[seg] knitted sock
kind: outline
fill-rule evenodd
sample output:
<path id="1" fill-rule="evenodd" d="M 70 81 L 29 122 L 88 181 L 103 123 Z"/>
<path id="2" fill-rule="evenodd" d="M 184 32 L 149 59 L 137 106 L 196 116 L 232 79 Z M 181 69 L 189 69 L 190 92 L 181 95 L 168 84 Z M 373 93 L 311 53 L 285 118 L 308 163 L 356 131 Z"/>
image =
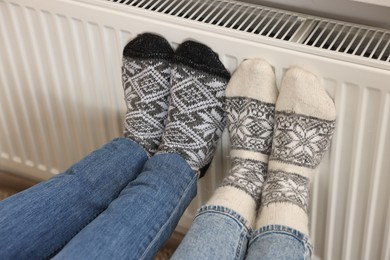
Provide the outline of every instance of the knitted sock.
<path id="1" fill-rule="evenodd" d="M 243 61 L 234 74 L 228 85 L 226 92 L 228 127 L 230 135 L 231 145 L 231 159 L 232 166 L 230 170 L 230 175 L 223 180 L 221 185 L 215 192 L 207 204 L 224 206 L 237 212 L 242 216 L 252 225 L 254 221 L 260 199 L 261 192 L 267 169 L 268 157 L 270 153 L 273 133 L 275 104 L 278 94 L 273 70 L 269 64 L 260 59 Z"/>
<path id="2" fill-rule="evenodd" d="M 138 36 L 126 45 L 123 52 L 123 56 L 122 75 L 127 111 L 124 124 L 124 136 L 136 142 L 143 147 L 149 156 L 155 153 L 160 143 L 164 127 L 164 122 L 167 117 L 170 74 L 170 63 L 173 56 L 173 50 L 166 40 L 156 35 L 146 33 Z"/>
<path id="3" fill-rule="evenodd" d="M 224 98 L 224 93 L 230 74 L 219 60 L 217 55 L 208 47 L 199 43 L 191 41 L 186 41 L 179 46 L 175 53 L 171 73 L 171 81 L 170 102 L 168 116 L 168 121 L 163 134 L 162 141 L 158 153 L 176 153 L 180 155 L 185 159 L 196 174 L 203 175 L 212 159 L 218 139 L 221 135 L 225 125 Z"/>
<path id="4" fill-rule="evenodd" d="M 320 163 L 325 152 L 329 147 L 335 126 L 336 113 L 334 103 L 320 84 L 319 79 L 314 75 L 299 68 L 293 67 L 286 74 L 282 82 L 281 91 L 276 104 L 275 121 L 275 127 L 267 178 L 262 193 L 262 202 L 260 213 L 255 227 L 260 228 L 264 226 L 276 224 L 290 227 L 309 235 L 308 221 L 309 187 L 316 168 Z"/>

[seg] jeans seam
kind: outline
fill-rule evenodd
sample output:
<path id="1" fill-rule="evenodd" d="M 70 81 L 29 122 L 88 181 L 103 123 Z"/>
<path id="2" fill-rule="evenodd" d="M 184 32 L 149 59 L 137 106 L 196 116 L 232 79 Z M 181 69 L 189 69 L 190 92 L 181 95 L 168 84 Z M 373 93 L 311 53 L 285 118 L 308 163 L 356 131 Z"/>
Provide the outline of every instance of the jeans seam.
<path id="1" fill-rule="evenodd" d="M 235 259 L 237 260 L 241 259 L 240 257 L 241 253 L 240 255 L 245 239 L 245 237 L 249 236 L 247 231 L 245 225 L 242 227 L 245 227 L 243 230 L 242 228 L 243 232 L 241 232 L 239 241 L 236 251 Z"/>
<path id="2" fill-rule="evenodd" d="M 191 180 L 189 184 L 182 194 L 182 195 L 176 204 L 176 206 L 172 212 L 171 212 L 170 216 L 166 222 L 161 226 L 160 227 L 158 232 L 150 242 L 146 248 L 145 249 L 140 259 L 145 259 L 145 254 L 147 254 L 152 246 L 156 240 L 158 240 L 161 235 L 163 229 L 169 222 L 170 219 L 172 219 L 174 214 L 172 213 L 176 213 L 178 209 L 179 202 L 183 200 L 184 197 L 183 194 L 186 194 L 192 186 L 195 181 L 197 180 L 196 175 L 194 175 Z"/>
<path id="3" fill-rule="evenodd" d="M 250 245 L 259 237 L 263 235 L 279 234 L 283 234 L 295 239 L 296 240 L 304 247 L 304 259 L 311 259 L 311 256 L 313 251 L 311 243 L 309 237 L 297 230 L 293 229 L 293 228 L 281 225 L 268 225 L 256 230 L 252 235 L 252 237 L 249 244 Z"/>
<path id="4" fill-rule="evenodd" d="M 230 217 L 232 219 L 242 227 L 242 228 L 247 229 L 248 229 L 248 228 L 245 224 L 235 217 L 226 212 L 214 211 L 206 211 L 202 212 L 196 215 L 195 218 L 204 214 L 212 212 L 212 213 L 217 214 L 218 214 Z"/>
<path id="5" fill-rule="evenodd" d="M 313 247 L 310 241 L 311 240 L 306 240 L 304 241 L 305 251 L 305 258 L 309 260 L 310 260 L 313 253 Z"/>
<path id="6" fill-rule="evenodd" d="M 306 242 L 292 234 L 288 232 L 278 231 L 269 231 L 267 232 L 261 233 L 256 235 L 253 240 L 254 240 L 258 237 L 263 235 L 266 236 L 274 234 L 281 234 L 286 235 L 295 239 L 299 241 L 299 243 L 301 243 L 304 247 L 306 243 Z"/>
<path id="7" fill-rule="evenodd" d="M 215 213 L 216 214 L 220 214 L 231 217 L 233 219 L 248 230 L 250 232 L 252 232 L 252 230 L 249 226 L 249 222 L 243 217 L 239 214 L 229 208 L 223 206 L 211 205 L 205 205 L 200 208 L 197 212 L 195 216 L 195 218 L 206 213 L 211 212 Z"/>
<path id="8" fill-rule="evenodd" d="M 299 231 L 293 228 L 287 226 L 274 224 L 276 225 L 268 225 L 256 230 L 255 229 L 254 236 L 271 232 L 276 233 L 285 233 L 290 234 L 290 235 L 295 237 L 300 240 L 304 241 L 308 241 L 309 239 L 306 235 Z"/>
<path id="9" fill-rule="evenodd" d="M 245 238 L 247 238 L 247 244 L 251 236 L 252 231 L 253 230 L 246 225 L 247 220 L 233 210 L 230 209 L 223 206 L 211 205 L 206 205 L 202 207 L 201 207 L 196 214 L 195 218 L 204 214 L 210 213 L 223 215 L 228 217 L 235 221 L 241 228 L 240 236 L 239 239 L 235 252 L 235 259 L 237 260 L 241 259 L 240 256 L 241 251 L 245 243 Z"/>

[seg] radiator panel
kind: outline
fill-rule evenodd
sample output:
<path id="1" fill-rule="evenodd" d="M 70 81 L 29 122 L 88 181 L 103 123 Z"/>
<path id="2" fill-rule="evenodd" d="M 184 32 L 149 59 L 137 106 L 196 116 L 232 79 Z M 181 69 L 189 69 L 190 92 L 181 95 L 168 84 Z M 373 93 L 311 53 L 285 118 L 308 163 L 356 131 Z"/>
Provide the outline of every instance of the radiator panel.
<path id="1" fill-rule="evenodd" d="M 164 36 L 174 46 L 187 39 L 195 39 L 208 45 L 219 54 L 222 61 L 231 72 L 245 58 L 262 57 L 274 66 L 278 85 L 284 73 L 291 65 L 299 65 L 320 75 L 328 92 L 335 100 L 338 124 L 331 148 L 324 159 L 314 181 L 311 210 L 311 227 L 316 256 L 320 259 L 388 259 L 390 254 L 390 202 L 389 198 L 390 148 L 390 68 L 379 68 L 357 58 L 343 61 L 322 53 L 304 52 L 295 43 L 262 37 L 248 36 L 232 31 L 222 31 L 214 26 L 129 7 L 122 11 L 107 4 L 101 5 L 93 1 L 49 1 L 0 0 L 0 92 L 0 118 L 1 130 L 0 169 L 39 179 L 45 179 L 64 170 L 90 152 L 113 138 L 121 135 L 125 108 L 121 83 L 121 52 L 127 42 L 141 32 L 155 32 Z M 229 169 L 229 134 L 225 132 L 210 170 L 204 179 L 200 179 L 198 195 L 188 208 L 177 229 L 183 233 L 189 226 L 196 210 L 212 193 Z M 249 21 L 240 20 L 244 26 L 249 26 Z"/>

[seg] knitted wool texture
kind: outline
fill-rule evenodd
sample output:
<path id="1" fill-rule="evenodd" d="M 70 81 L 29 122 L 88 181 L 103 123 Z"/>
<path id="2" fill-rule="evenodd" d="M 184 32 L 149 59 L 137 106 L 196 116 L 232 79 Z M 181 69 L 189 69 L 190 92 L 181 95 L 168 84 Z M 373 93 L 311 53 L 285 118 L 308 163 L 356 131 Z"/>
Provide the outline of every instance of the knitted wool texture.
<path id="1" fill-rule="evenodd" d="M 316 169 L 329 146 L 334 132 L 336 113 L 334 103 L 320 83 L 319 79 L 314 75 L 300 68 L 294 67 L 289 69 L 283 79 L 280 94 L 276 103 L 275 126 L 267 178 L 263 188 L 260 213 L 255 227 L 260 228 L 267 225 L 277 224 L 291 227 L 309 235 L 308 223 L 309 189 L 311 180 Z"/>
<path id="2" fill-rule="evenodd" d="M 126 45 L 123 54 L 122 77 L 127 109 L 124 125 L 124 136 L 136 142 L 143 147 L 149 157 L 155 153 L 160 144 L 168 109 L 168 100 L 170 85 L 170 65 L 173 55 L 173 51 L 167 41 L 161 37 L 149 33 L 145 33 L 137 37 Z"/>
<path id="3" fill-rule="evenodd" d="M 207 204 L 225 206 L 241 214 L 252 226 L 254 221 L 260 201 L 261 190 L 266 176 L 268 161 L 268 157 L 271 151 L 272 135 L 273 137 L 275 103 L 278 95 L 274 72 L 270 65 L 263 60 L 259 59 L 243 61 L 237 69 L 228 85 L 226 92 L 227 100 L 227 110 L 228 126 L 231 144 L 231 167 L 229 175 L 223 180 L 221 185 L 215 192 Z"/>
<path id="4" fill-rule="evenodd" d="M 225 116 L 224 107 L 225 101 L 224 92 L 230 75 L 218 58 L 217 54 L 213 52 L 210 48 L 202 44 L 192 41 L 186 41 L 179 46 L 175 53 L 171 70 L 171 84 L 169 110 L 167 124 L 163 134 L 162 141 L 158 153 L 176 153 L 183 157 L 194 171 L 201 176 L 204 175 L 213 157 L 217 143 L 225 126 Z"/>

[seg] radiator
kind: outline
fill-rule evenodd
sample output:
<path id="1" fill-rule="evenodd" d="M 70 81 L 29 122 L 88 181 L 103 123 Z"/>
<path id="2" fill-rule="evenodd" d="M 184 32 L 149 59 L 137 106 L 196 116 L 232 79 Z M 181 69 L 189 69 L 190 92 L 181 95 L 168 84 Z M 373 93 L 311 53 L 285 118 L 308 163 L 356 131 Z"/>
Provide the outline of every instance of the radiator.
<path id="1" fill-rule="evenodd" d="M 0 169 L 33 178 L 44 180 L 60 172 L 109 140 L 122 134 L 122 124 L 125 112 L 121 82 L 121 53 L 125 44 L 139 33 L 154 32 L 162 35 L 175 47 L 186 39 L 194 39 L 207 45 L 217 52 L 225 66 L 232 72 L 244 58 L 263 57 L 274 67 L 278 83 L 288 67 L 298 65 L 320 75 L 328 93 L 334 98 L 338 114 L 338 124 L 331 148 L 326 155 L 313 183 L 311 206 L 311 231 L 317 259 L 390 259 L 390 43 L 390 32 L 385 30 L 228 0 L 166 0 L 109 1 L 105 0 L 0 0 L 0 107 L 1 146 L 0 151 Z M 229 135 L 225 131 L 209 172 L 199 183 L 198 194 L 181 219 L 177 231 L 186 232 L 197 208 L 207 200 L 229 169 Z"/>

